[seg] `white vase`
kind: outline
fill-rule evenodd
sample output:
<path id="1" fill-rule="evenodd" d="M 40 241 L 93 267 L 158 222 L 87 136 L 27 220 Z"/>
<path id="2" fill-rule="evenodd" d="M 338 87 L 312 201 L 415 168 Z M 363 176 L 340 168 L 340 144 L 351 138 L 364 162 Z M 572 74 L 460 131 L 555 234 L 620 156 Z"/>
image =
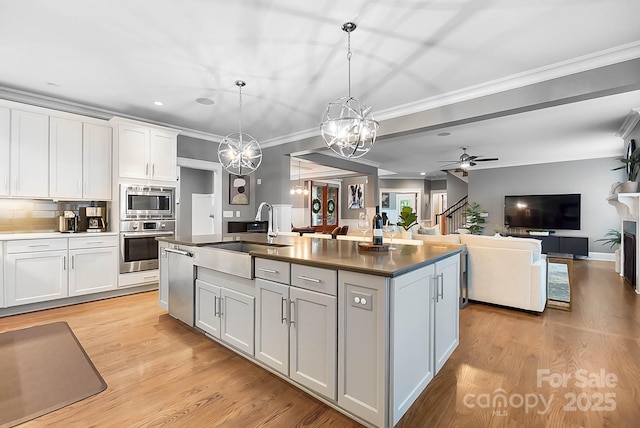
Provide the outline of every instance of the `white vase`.
<path id="1" fill-rule="evenodd" d="M 615 250 L 615 271 L 616 273 L 620 273 L 621 269 L 621 265 L 620 267 L 621 261 L 621 253 L 620 248 L 619 248 Z"/>
<path id="2" fill-rule="evenodd" d="M 627 181 L 620 184 L 620 192 L 623 193 L 635 193 L 638 191 L 638 187 L 639 183 L 635 181 Z"/>
<path id="3" fill-rule="evenodd" d="M 402 230 L 401 234 L 401 238 L 404 239 L 412 239 L 412 231 L 410 230 Z"/>

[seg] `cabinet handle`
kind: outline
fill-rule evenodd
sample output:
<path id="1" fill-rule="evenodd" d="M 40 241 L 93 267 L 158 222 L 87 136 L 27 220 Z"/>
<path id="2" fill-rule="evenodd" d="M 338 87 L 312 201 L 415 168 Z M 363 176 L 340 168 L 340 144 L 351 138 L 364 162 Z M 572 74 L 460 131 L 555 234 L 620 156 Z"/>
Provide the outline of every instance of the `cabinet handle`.
<path id="1" fill-rule="evenodd" d="M 268 273 L 277 274 L 278 272 L 279 271 L 271 269 L 263 268 L 259 268 L 260 271 Z"/>
<path id="2" fill-rule="evenodd" d="M 152 179 L 155 175 L 155 164 L 152 164 Z"/>
<path id="3" fill-rule="evenodd" d="M 63 256 L 63 270 L 67 270 L 66 265 L 66 256 Z"/>
<path id="4" fill-rule="evenodd" d="M 218 298 L 218 297 L 214 295 L 214 317 L 218 316 L 217 310 Z"/>
<path id="5" fill-rule="evenodd" d="M 143 280 L 149 280 L 147 279 L 156 280 L 157 278 L 157 276 L 153 275 L 151 276 L 145 276 L 144 275 Z"/>
<path id="6" fill-rule="evenodd" d="M 316 283 L 321 283 L 321 280 L 304 276 L 302 275 L 298 275 L 297 278 L 303 280 Z"/>
<path id="7" fill-rule="evenodd" d="M 443 294 L 444 292 L 444 282 L 443 273 L 440 273 L 438 276 L 439 280 L 438 282 L 440 287 L 439 298 L 442 299 L 444 298 Z"/>
<path id="8" fill-rule="evenodd" d="M 224 315 L 222 311 L 223 303 L 224 301 L 222 297 L 220 297 L 218 298 L 219 306 L 219 310 L 218 312 L 220 317 L 224 317 L 222 316 Z"/>
<path id="9" fill-rule="evenodd" d="M 286 314 L 286 310 L 285 306 L 286 306 L 287 299 L 283 297 L 281 303 L 281 324 L 285 324 L 287 320 Z"/>
<path id="10" fill-rule="evenodd" d="M 292 299 L 290 302 L 290 323 L 291 325 L 295 324 L 294 316 L 295 310 L 295 303 Z"/>
<path id="11" fill-rule="evenodd" d="M 104 242 L 102 241 L 89 241 L 85 243 L 88 245 L 101 244 Z"/>
<path id="12" fill-rule="evenodd" d="M 48 247 L 51 245 L 49 244 L 33 244 L 35 245 L 31 245 L 27 246 L 30 248 L 43 247 Z"/>
<path id="13" fill-rule="evenodd" d="M 149 163 L 146 163 L 145 168 L 145 176 L 149 175 L 148 174 L 149 168 Z"/>
<path id="14" fill-rule="evenodd" d="M 75 255 L 71 256 L 71 268 L 72 270 L 75 269 Z"/>

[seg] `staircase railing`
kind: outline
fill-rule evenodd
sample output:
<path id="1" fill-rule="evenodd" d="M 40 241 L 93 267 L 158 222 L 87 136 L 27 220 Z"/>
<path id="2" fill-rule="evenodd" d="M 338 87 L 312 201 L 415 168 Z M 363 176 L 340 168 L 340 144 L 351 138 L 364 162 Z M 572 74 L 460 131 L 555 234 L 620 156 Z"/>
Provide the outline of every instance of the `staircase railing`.
<path id="1" fill-rule="evenodd" d="M 464 214 L 468 204 L 468 196 L 465 196 L 440 214 L 436 214 L 436 224 L 440 225 L 440 233 L 444 235 L 452 233 L 465 226 L 466 221 L 466 217 Z"/>

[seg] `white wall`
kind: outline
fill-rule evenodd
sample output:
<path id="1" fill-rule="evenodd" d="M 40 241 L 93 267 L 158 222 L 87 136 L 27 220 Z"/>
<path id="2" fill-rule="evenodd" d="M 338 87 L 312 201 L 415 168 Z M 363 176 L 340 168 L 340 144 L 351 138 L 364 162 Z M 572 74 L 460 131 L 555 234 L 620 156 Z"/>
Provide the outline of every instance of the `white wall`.
<path id="1" fill-rule="evenodd" d="M 469 201 L 478 202 L 482 208 L 490 212 L 483 234 L 494 234 L 496 227 L 504 225 L 504 195 L 581 193 L 581 231 L 557 231 L 556 234 L 562 236 L 577 236 L 589 238 L 589 252 L 612 252 L 614 251 L 594 241 L 603 237 L 608 229 L 620 229 L 621 220 L 613 206 L 609 205 L 606 199 L 612 184 L 623 180 L 623 171 L 610 171 L 620 163 L 614 158 L 604 158 L 578 161 L 469 171 Z"/>

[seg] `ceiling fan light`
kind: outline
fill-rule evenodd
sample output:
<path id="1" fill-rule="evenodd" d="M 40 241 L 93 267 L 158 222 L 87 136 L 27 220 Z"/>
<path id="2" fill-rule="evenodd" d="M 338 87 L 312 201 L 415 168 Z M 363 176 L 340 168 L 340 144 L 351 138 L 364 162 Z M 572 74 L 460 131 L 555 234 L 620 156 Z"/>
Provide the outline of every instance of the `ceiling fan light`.
<path id="1" fill-rule="evenodd" d="M 469 161 L 462 161 L 460 164 L 460 168 L 465 169 L 469 168 L 471 165 Z"/>

